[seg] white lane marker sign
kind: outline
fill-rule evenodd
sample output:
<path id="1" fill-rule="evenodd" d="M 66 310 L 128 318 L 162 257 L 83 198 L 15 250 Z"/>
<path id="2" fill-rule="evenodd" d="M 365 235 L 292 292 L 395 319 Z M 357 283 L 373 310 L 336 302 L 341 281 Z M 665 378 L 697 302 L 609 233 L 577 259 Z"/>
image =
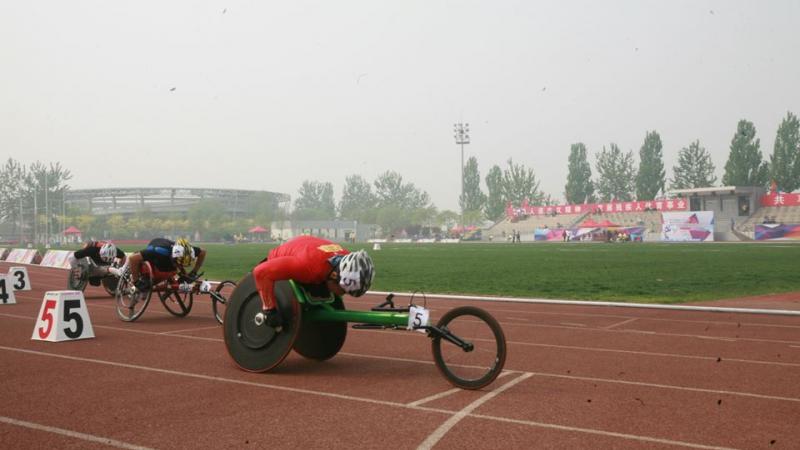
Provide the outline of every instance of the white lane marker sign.
<path id="1" fill-rule="evenodd" d="M 44 296 L 31 339 L 55 342 L 91 338 L 95 337 L 82 291 L 49 291 Z"/>
<path id="2" fill-rule="evenodd" d="M 9 304 L 14 304 L 16 303 L 13 286 L 13 281 L 12 277 L 6 274 L 0 274 L 0 305 Z"/>
<path id="3" fill-rule="evenodd" d="M 8 275 L 13 278 L 13 290 L 19 290 L 28 291 L 32 289 L 31 283 L 28 274 L 26 267 L 11 267 L 9 270 Z"/>

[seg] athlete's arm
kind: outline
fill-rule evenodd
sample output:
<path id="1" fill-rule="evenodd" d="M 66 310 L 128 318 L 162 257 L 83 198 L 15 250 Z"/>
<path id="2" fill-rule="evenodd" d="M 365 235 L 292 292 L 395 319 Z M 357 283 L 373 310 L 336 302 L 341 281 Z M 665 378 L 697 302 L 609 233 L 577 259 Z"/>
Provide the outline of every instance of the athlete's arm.
<path id="1" fill-rule="evenodd" d="M 306 269 L 306 265 L 300 258 L 293 256 L 278 257 L 271 258 L 255 267 L 253 273 L 258 291 L 261 298 L 264 309 L 272 309 L 276 307 L 274 296 L 274 281 L 293 279 L 304 276 Z"/>

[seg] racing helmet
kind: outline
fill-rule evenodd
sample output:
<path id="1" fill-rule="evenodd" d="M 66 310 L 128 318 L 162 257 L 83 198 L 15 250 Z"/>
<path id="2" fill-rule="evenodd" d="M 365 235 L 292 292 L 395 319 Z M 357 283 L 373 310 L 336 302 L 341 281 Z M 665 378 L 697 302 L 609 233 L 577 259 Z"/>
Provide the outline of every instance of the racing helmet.
<path id="1" fill-rule="evenodd" d="M 374 265 L 369 255 L 363 249 L 343 256 L 339 262 L 339 285 L 343 288 L 345 292 L 355 297 L 361 296 L 370 288 L 374 273 Z"/>
<path id="2" fill-rule="evenodd" d="M 117 255 L 117 250 L 114 244 L 110 242 L 105 242 L 100 248 L 99 252 L 99 256 L 102 261 L 107 263 L 111 263 Z"/>
<path id="3" fill-rule="evenodd" d="M 181 238 L 176 241 L 172 248 L 171 257 L 179 266 L 188 266 L 194 261 L 195 257 L 193 248 L 185 238 Z"/>

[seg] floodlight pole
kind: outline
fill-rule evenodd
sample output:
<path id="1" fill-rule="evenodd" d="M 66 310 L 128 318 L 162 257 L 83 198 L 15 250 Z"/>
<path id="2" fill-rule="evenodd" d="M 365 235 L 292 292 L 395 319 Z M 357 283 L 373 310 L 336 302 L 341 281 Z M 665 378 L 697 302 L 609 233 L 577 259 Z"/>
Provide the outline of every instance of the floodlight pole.
<path id="1" fill-rule="evenodd" d="M 464 182 L 464 145 L 470 143 L 469 128 L 469 123 L 463 123 L 459 122 L 459 123 L 454 124 L 454 136 L 456 144 L 461 146 L 461 195 L 459 203 L 464 202 L 465 201 Z M 461 226 L 464 227 L 464 206 L 460 204 L 461 208 Z"/>

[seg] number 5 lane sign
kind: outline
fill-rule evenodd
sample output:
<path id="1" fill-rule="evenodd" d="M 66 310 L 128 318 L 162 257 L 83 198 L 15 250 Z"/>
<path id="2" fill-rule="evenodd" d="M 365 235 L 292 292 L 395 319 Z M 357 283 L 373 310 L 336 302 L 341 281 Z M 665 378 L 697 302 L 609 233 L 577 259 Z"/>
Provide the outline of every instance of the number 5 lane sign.
<path id="1" fill-rule="evenodd" d="M 82 339 L 95 337 L 82 291 L 50 291 L 45 294 L 37 319 L 35 327 L 33 331 L 32 340 L 39 340 L 56 342 L 60 341 Z"/>

